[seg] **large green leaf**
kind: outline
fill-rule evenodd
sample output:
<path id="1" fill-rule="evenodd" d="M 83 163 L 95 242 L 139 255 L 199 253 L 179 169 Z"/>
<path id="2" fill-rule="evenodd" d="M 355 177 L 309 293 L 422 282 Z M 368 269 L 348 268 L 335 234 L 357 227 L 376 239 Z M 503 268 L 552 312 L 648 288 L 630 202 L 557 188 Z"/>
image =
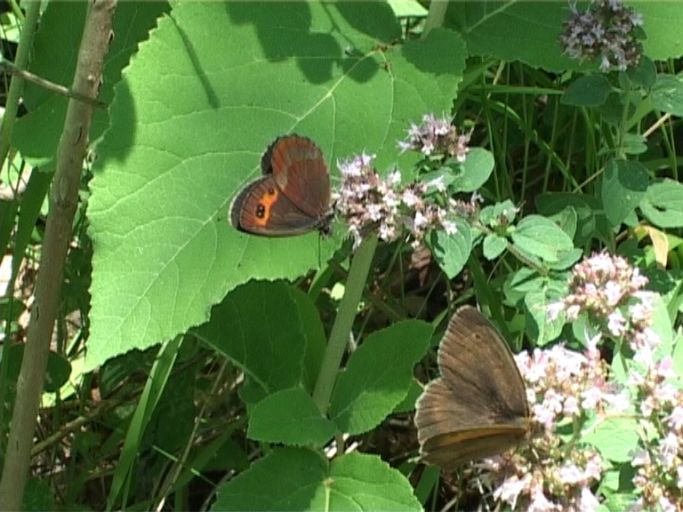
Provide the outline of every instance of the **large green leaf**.
<path id="1" fill-rule="evenodd" d="M 683 11 L 679 2 L 663 0 L 627 0 L 625 4 L 636 9 L 643 17 L 644 23 L 643 27 L 648 37 L 643 42 L 645 54 L 656 60 L 662 60 L 680 57 L 683 53 L 683 38 L 679 29 L 683 24 Z"/>
<path id="2" fill-rule="evenodd" d="M 679 77 L 666 74 L 659 74 L 652 89 L 650 97 L 654 108 L 662 112 L 670 113 L 679 117 L 683 115 L 683 82 Z"/>
<path id="3" fill-rule="evenodd" d="M 313 452 L 305 449 L 285 448 L 276 450 L 252 465 L 250 469 L 220 487 L 212 510 L 218 511 L 245 510 L 259 511 L 263 510 L 294 511 L 311 510 L 332 511 L 418 511 L 422 509 L 407 479 L 398 471 L 392 468 L 377 456 L 358 453 L 346 454 L 330 462 Z"/>
<path id="4" fill-rule="evenodd" d="M 120 80 L 111 110 L 111 128 L 98 148 L 99 157 L 88 210 L 94 247 L 90 349 L 102 354 L 96 362 L 133 347 L 147 347 L 206 320 L 210 306 L 220 301 L 228 291 L 252 278 L 294 278 L 326 261 L 339 244 L 343 233 L 338 227 L 335 237 L 321 239 L 317 233 L 276 239 L 243 234 L 226 222 L 231 201 L 246 183 L 258 176 L 261 153 L 278 134 L 296 132 L 316 138 L 329 164 L 363 150 L 376 153 L 380 170 L 397 160 L 396 142 L 410 123 L 429 111 L 441 112 L 449 108 L 464 67 L 464 46 L 457 34 L 435 29 L 427 39 L 392 46 L 401 29 L 388 5 L 376 2 L 327 4 L 294 2 L 180 2 L 171 16 L 161 20 Z M 399 163 L 410 164 L 418 157 L 405 154 Z"/>
<path id="5" fill-rule="evenodd" d="M 247 379 L 240 391 L 241 396 L 250 405 L 277 391 L 297 386 L 312 390 L 308 375 L 317 374 L 320 356 L 310 357 L 309 353 L 320 354 L 324 345 L 321 326 L 311 329 L 308 309 L 314 309 L 314 304 L 300 300 L 287 284 L 280 282 L 260 282 L 254 281 L 235 290 L 227 296 L 222 303 L 213 308 L 211 320 L 194 331 L 197 337 L 230 359 L 244 370 Z M 106 359 L 108 353 L 93 356 L 98 359 Z"/>
<path id="6" fill-rule="evenodd" d="M 562 23 L 570 12 L 565 2 L 549 2 L 505 0 L 506 1 L 475 1 L 451 2 L 448 12 L 448 20 L 451 25 L 458 29 L 465 39 L 469 52 L 478 55 L 488 55 L 508 61 L 520 61 L 552 70 L 578 69 L 578 63 L 562 55 L 559 39 L 562 29 Z"/>
<path id="7" fill-rule="evenodd" d="M 278 391 L 266 397 L 254 406 L 249 417 L 248 437 L 260 441 L 283 443 L 287 445 L 305 446 L 323 446 L 336 432 L 335 424 L 328 419 L 324 417 L 308 393 L 299 387 Z"/>
<path id="8" fill-rule="evenodd" d="M 370 335 L 352 355 L 346 369 L 338 378 L 331 398 L 330 415 L 341 431 L 356 434 L 365 432 L 375 427 L 405 398 L 413 380 L 413 367 L 422 357 L 426 351 L 431 337 L 432 329 L 429 324 L 414 319 L 400 322 Z"/>
<path id="9" fill-rule="evenodd" d="M 567 19 L 570 12 L 567 2 L 528 1 L 510 0 L 496 1 L 486 0 L 451 1 L 448 12 L 448 23 L 462 34 L 471 53 L 478 55 L 490 55 L 507 61 L 521 61 L 537 67 L 559 71 L 579 68 L 582 64 L 563 55 L 558 39 L 563 30 L 562 23 Z M 678 29 L 683 23 L 683 10 L 678 2 L 631 0 L 624 3 L 643 14 L 644 28 L 648 38 L 643 41 L 645 54 L 654 59 L 664 59 L 683 55 L 683 40 Z M 598 62 L 590 62 L 586 66 L 597 67 Z M 581 2 L 578 6 L 583 9 L 587 3 Z"/>

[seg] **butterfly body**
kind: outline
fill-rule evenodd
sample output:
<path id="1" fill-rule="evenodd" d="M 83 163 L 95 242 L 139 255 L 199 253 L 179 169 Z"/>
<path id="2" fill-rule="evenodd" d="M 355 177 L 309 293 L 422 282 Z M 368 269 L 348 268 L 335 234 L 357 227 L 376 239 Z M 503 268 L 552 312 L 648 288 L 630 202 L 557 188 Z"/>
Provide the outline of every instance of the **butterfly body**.
<path id="1" fill-rule="evenodd" d="M 527 436 L 529 429 L 529 410 L 524 383 L 508 346 L 492 325 L 474 308 L 465 305 L 454 314 L 439 347 L 438 363 L 442 376 L 428 384 L 417 403 L 416 423 L 421 454 L 424 460 L 450 470 L 465 462 L 498 454 L 514 446 Z"/>
<path id="2" fill-rule="evenodd" d="M 277 138 L 268 148 L 261 160 L 263 176 L 249 184 L 238 194 L 233 202 L 230 215 L 233 226 L 248 233 L 266 236 L 289 236 L 301 234 L 317 229 L 325 231 L 329 225 L 330 213 L 330 180 L 326 165 L 321 152 L 317 145 L 307 138 L 296 135 L 288 135 Z"/>

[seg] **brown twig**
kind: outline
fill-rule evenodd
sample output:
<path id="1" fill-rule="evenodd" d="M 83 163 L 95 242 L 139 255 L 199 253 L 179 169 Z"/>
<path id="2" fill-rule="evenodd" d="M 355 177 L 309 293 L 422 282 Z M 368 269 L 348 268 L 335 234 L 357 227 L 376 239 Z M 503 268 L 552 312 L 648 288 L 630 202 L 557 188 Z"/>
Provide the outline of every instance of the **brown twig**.
<path id="1" fill-rule="evenodd" d="M 21 69 L 4 58 L 0 64 L 9 70 L 13 75 L 18 76 L 43 88 L 52 92 L 71 98 L 86 102 L 97 108 L 106 108 L 107 104 L 99 100 L 88 97 L 59 84 L 53 82 L 27 71 Z"/>
<path id="2" fill-rule="evenodd" d="M 87 147 L 92 117 L 93 106 L 71 98 L 68 105 L 64 127 L 57 151 L 56 169 L 50 196 L 50 204 L 35 291 L 35 300 L 28 329 L 27 340 L 19 376 L 7 450 L 0 482 L 0 510 L 17 510 L 21 508 L 24 490 L 29 470 L 31 450 L 51 339 L 59 300 L 67 251 L 72 232 L 72 223 L 77 205 L 81 171 Z M 81 95 L 93 98 L 98 94 L 105 56 L 109 46 L 116 0 L 95 0 L 90 3 L 85 22 L 72 89 Z"/>

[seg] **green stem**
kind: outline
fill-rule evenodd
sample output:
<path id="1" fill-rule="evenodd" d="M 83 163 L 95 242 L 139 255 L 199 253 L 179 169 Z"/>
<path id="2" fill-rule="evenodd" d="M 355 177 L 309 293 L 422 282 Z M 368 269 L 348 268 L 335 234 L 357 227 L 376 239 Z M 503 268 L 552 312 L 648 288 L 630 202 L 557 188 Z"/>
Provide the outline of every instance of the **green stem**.
<path id="1" fill-rule="evenodd" d="M 377 245 L 377 237 L 373 235 L 364 240 L 352 259 L 344 294 L 330 336 L 323 359 L 313 395 L 313 399 L 320 411 L 326 413 L 333 388 L 349 337 L 353 323 L 367 279 Z"/>
<path id="2" fill-rule="evenodd" d="M 428 12 L 423 32 L 423 37 L 426 37 L 432 29 L 442 27 L 444 24 L 445 17 L 449 2 L 440 0 L 432 0 L 430 3 Z"/>

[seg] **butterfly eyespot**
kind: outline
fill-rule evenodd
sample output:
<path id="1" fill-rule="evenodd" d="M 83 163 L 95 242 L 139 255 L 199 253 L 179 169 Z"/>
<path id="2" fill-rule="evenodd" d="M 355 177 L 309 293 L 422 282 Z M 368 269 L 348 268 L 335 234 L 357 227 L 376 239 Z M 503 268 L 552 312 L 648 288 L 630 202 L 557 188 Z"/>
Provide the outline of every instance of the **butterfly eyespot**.
<path id="1" fill-rule="evenodd" d="M 266 208 L 264 204 L 263 203 L 259 203 L 256 210 L 256 215 L 258 218 L 262 218 L 264 217 L 266 212 Z"/>

